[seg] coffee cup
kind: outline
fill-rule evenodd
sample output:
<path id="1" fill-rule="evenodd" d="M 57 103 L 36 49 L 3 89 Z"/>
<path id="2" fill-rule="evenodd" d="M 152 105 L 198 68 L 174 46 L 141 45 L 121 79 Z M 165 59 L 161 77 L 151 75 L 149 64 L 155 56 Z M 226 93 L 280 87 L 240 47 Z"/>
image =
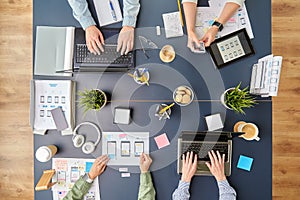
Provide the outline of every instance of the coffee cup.
<path id="1" fill-rule="evenodd" d="M 175 55 L 175 51 L 174 48 L 170 45 L 167 45 L 163 46 L 159 54 L 161 60 L 166 63 L 172 62 L 174 60 L 176 53 Z"/>
<path id="2" fill-rule="evenodd" d="M 49 145 L 47 146 L 42 146 L 38 148 L 35 154 L 37 160 L 41 162 L 46 162 L 50 160 L 57 152 L 57 147 L 54 145 Z"/>
<path id="3" fill-rule="evenodd" d="M 259 141 L 261 139 L 258 136 L 259 132 L 258 128 L 255 124 L 251 123 L 240 123 L 237 128 L 238 132 L 244 132 L 244 134 L 240 136 L 242 137 L 246 140 L 252 141 L 250 140 L 255 140 Z"/>

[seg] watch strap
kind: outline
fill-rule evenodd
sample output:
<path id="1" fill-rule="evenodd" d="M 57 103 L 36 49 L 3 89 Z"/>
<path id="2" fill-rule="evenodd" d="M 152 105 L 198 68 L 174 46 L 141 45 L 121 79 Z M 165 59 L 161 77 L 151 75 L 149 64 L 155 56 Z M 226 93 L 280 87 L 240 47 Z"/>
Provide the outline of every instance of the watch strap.
<path id="1" fill-rule="evenodd" d="M 89 178 L 88 173 L 84 173 L 86 174 L 82 177 L 83 179 L 84 180 L 89 183 L 93 183 L 94 180 Z"/>
<path id="2" fill-rule="evenodd" d="M 217 26 L 219 31 L 219 32 L 223 30 L 223 24 L 215 20 L 212 25 L 213 26 Z"/>

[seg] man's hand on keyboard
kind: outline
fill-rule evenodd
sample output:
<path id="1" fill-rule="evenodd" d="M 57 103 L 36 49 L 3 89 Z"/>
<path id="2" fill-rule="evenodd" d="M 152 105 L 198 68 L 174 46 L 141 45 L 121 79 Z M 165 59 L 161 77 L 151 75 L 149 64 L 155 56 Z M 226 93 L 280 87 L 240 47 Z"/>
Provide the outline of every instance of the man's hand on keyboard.
<path id="1" fill-rule="evenodd" d="M 119 34 L 118 40 L 117 51 L 120 52 L 121 55 L 127 55 L 129 51 L 131 51 L 133 49 L 134 41 L 134 27 L 128 26 L 123 26 Z"/>
<path id="2" fill-rule="evenodd" d="M 100 51 L 104 52 L 104 49 L 102 45 L 104 45 L 104 39 L 102 34 L 100 30 L 94 25 L 93 26 L 89 26 L 85 31 L 86 31 L 86 43 L 88 48 L 90 52 L 100 55 Z"/>
<path id="3" fill-rule="evenodd" d="M 211 170 L 210 171 L 214 177 L 215 177 L 217 181 L 221 181 L 226 180 L 226 176 L 225 175 L 224 170 L 225 154 L 222 155 L 222 158 L 218 150 L 216 153 L 212 150 L 213 151 L 208 152 L 210 160 L 210 164 L 209 162 L 206 162 L 207 167 Z"/>
<path id="4" fill-rule="evenodd" d="M 186 152 L 188 153 L 181 155 L 183 156 L 182 163 L 182 174 L 181 181 L 186 182 L 190 182 L 195 173 L 197 169 L 197 155 L 192 152 Z"/>

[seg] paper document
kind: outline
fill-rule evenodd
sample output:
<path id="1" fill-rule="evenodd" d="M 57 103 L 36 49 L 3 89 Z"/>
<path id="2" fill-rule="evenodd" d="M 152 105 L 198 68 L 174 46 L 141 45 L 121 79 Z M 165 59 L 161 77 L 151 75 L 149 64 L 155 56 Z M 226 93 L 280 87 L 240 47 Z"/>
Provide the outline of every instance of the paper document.
<path id="1" fill-rule="evenodd" d="M 196 17 L 195 28 L 196 33 L 199 39 L 201 39 L 213 23 L 215 19 L 217 19 L 221 13 L 225 5 L 226 1 L 224 0 L 215 0 L 213 1 L 208 1 L 209 5 L 209 7 L 197 7 Z M 225 35 L 227 35 L 235 31 L 245 28 L 251 40 L 252 38 L 253 40 L 254 36 L 250 21 L 245 4 L 243 4 L 238 10 L 224 25 L 224 27 L 222 31 L 218 33 L 217 37 L 221 37 Z"/>
<path id="2" fill-rule="evenodd" d="M 61 134 L 72 134 L 72 130 L 74 126 L 75 118 L 75 114 L 74 116 L 75 110 L 75 82 L 68 80 L 34 80 L 32 87 L 33 98 L 31 104 L 33 115 L 33 119 L 32 121 L 34 130 L 42 130 L 57 129 L 57 128 L 52 116 L 51 111 L 56 108 L 61 108 L 68 125 L 68 128 L 63 130 Z"/>
<path id="3" fill-rule="evenodd" d="M 110 159 L 107 165 L 114 165 L 139 166 L 139 156 L 143 153 L 149 153 L 149 132 L 102 132 L 102 153 L 103 155 L 107 154 Z"/>
<path id="4" fill-rule="evenodd" d="M 82 176 L 90 171 L 92 165 L 95 160 L 96 159 L 91 159 L 69 158 L 53 158 L 52 161 L 52 169 L 56 169 L 56 174 L 52 177 L 52 182 L 56 182 L 56 183 L 52 188 L 53 196 L 53 200 L 62 200 L 66 195 L 69 190 L 71 190 L 76 181 Z M 87 194 L 83 197 L 83 200 L 100 200 L 100 196 L 99 183 L 98 178 L 96 178 L 93 183 Z"/>
<path id="5" fill-rule="evenodd" d="M 100 27 L 115 23 L 122 21 L 123 19 L 120 7 L 119 2 L 118 0 L 94 0 L 95 9 L 96 11 L 100 26 Z"/>
<path id="6" fill-rule="evenodd" d="M 183 31 L 181 23 L 180 14 L 179 12 L 173 12 L 171 13 L 166 13 L 162 15 L 163 19 L 164 25 L 165 30 L 166 38 L 176 37 L 183 36 Z"/>

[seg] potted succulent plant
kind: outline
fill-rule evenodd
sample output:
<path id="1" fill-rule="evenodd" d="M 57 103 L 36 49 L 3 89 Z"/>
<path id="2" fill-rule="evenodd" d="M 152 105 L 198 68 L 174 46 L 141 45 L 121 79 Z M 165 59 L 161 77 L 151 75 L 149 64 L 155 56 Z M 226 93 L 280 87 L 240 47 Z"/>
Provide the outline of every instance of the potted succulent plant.
<path id="1" fill-rule="evenodd" d="M 78 94 L 80 98 L 79 102 L 79 106 L 82 108 L 84 108 L 84 115 L 88 112 L 86 111 L 93 110 L 98 111 L 104 107 L 106 105 L 107 101 L 107 97 L 105 93 L 102 90 L 98 89 L 93 89 L 87 90 L 89 89 L 84 89 L 83 91 L 79 91 Z"/>
<path id="2" fill-rule="evenodd" d="M 225 91 L 221 96 L 221 101 L 224 106 L 228 109 L 233 110 L 237 113 L 240 113 L 245 114 L 244 110 L 242 109 L 253 107 L 253 106 L 258 103 L 256 102 L 254 97 L 250 95 L 249 90 L 248 92 L 248 87 L 241 89 L 240 88 L 241 83 L 240 83 L 234 88 L 230 88 Z"/>

